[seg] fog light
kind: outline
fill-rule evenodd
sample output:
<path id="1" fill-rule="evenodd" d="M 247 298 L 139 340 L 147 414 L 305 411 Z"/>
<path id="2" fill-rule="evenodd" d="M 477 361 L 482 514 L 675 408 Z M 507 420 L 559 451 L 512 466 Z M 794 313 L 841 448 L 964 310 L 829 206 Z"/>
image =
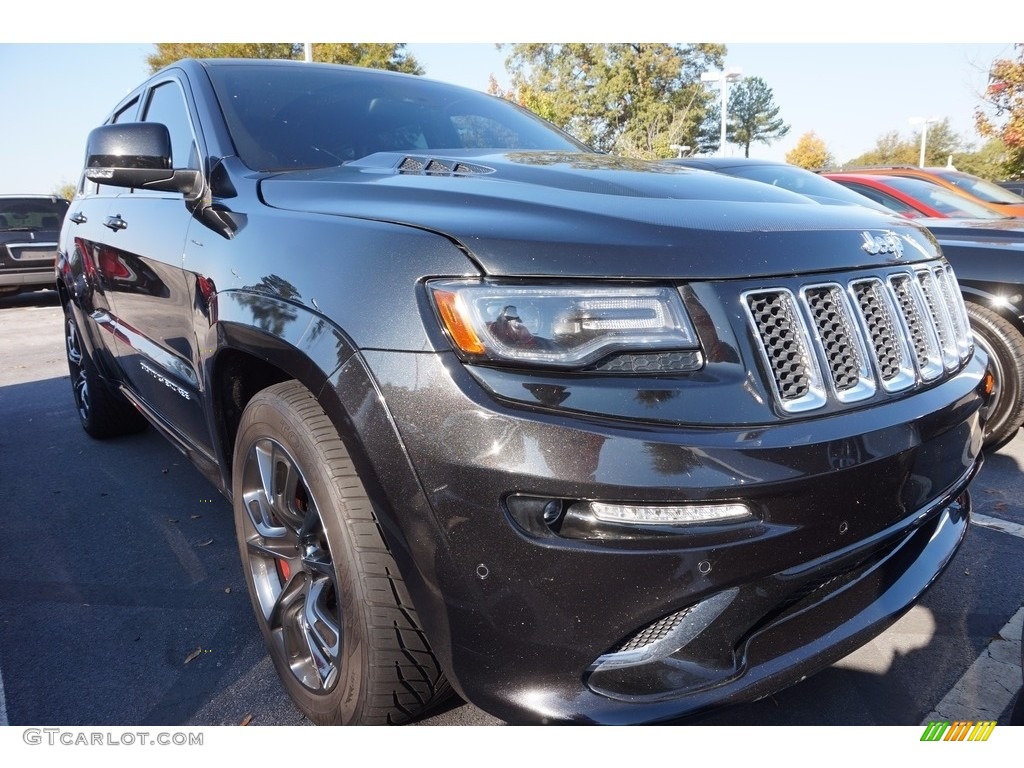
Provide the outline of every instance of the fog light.
<path id="1" fill-rule="evenodd" d="M 562 502 L 558 500 L 552 500 L 545 505 L 542 514 L 543 519 L 545 523 L 550 526 L 556 524 L 561 516 L 562 510 Z"/>
<path id="2" fill-rule="evenodd" d="M 741 521 L 754 517 L 744 504 L 731 503 L 717 504 L 647 505 L 613 504 L 602 502 L 582 502 L 573 506 L 569 511 L 592 516 L 601 522 L 647 525 L 679 525 Z"/>

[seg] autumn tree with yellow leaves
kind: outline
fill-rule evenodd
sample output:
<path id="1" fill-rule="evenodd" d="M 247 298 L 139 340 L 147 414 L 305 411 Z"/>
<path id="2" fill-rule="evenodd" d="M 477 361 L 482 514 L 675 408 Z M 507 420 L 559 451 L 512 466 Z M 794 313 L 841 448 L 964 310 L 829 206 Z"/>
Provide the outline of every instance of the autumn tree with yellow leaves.
<path id="1" fill-rule="evenodd" d="M 997 59 L 990 68 L 988 85 L 975 115 L 977 131 L 983 136 L 1001 139 L 1006 151 L 1004 171 L 1007 178 L 1016 178 L 1024 176 L 1024 43 L 1017 43 L 1014 47 L 1016 54 L 1015 58 Z"/>
<path id="2" fill-rule="evenodd" d="M 822 139 L 814 131 L 809 131 L 801 136 L 794 148 L 787 153 L 785 157 L 786 162 L 810 170 L 814 170 L 828 167 L 834 165 L 835 161 L 833 156 Z"/>

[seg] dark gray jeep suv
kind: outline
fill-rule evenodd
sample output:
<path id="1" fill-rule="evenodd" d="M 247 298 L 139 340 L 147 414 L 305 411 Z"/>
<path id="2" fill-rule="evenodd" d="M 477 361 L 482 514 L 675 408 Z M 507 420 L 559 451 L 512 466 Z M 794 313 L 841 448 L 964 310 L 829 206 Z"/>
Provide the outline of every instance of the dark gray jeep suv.
<path id="1" fill-rule="evenodd" d="M 64 225 L 57 268 L 76 406 L 86 432 L 102 438 L 153 424 L 233 502 L 239 548 L 258 625 L 287 691 L 318 724 L 409 721 L 454 690 L 490 713 L 514 721 L 659 722 L 766 695 L 836 660 L 881 631 L 912 605 L 951 560 L 967 528 L 969 482 L 979 465 L 987 361 L 974 348 L 955 277 L 929 233 L 904 220 L 865 210 L 826 207 L 763 184 L 598 154 L 508 102 L 412 76 L 296 62 L 183 61 L 160 72 L 124 99 L 89 137 L 82 185 Z"/>

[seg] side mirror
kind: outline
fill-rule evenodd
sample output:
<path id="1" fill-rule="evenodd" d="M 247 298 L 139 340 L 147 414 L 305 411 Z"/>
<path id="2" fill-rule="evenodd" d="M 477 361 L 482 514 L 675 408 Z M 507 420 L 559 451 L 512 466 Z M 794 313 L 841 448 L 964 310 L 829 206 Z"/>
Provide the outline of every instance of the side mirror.
<path id="1" fill-rule="evenodd" d="M 180 192 L 190 199 L 198 196 L 203 188 L 200 171 L 185 169 L 174 170 L 171 166 L 171 143 L 167 127 L 158 123 L 124 123 L 102 126 L 90 132 L 87 142 L 85 175 L 91 181 L 110 186 Z"/>

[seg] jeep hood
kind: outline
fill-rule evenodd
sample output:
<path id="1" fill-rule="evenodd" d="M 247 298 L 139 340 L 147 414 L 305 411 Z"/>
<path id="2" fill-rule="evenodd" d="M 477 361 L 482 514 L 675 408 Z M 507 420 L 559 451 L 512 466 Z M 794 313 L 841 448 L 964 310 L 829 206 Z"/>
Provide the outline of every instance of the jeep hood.
<path id="1" fill-rule="evenodd" d="M 846 269 L 894 263 L 894 253 L 864 246 L 872 238 L 895 232 L 904 246 L 901 260 L 907 262 L 935 257 L 934 241 L 926 231 L 901 218 L 851 206 L 823 206 L 793 193 L 760 183 L 682 167 L 587 153 L 517 152 L 494 153 L 448 153 L 442 156 L 381 153 L 339 167 L 279 174 L 260 181 L 261 196 L 268 206 L 284 209 L 377 220 L 430 230 L 459 243 L 486 274 L 502 276 L 665 278 L 704 279 L 763 276 Z"/>

